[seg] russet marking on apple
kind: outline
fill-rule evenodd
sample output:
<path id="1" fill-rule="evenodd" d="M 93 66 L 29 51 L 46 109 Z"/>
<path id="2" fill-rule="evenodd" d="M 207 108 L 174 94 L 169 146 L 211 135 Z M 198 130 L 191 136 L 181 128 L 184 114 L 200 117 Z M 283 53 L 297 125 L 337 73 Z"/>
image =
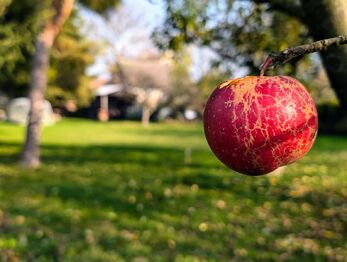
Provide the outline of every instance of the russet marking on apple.
<path id="1" fill-rule="evenodd" d="M 207 103 L 204 114 L 204 127 L 206 138 L 213 152 L 225 165 L 238 172 L 249 175 L 262 175 L 273 171 L 280 167 L 291 163 L 301 158 L 309 151 L 313 144 L 317 133 L 318 122 L 317 111 L 312 99 L 302 84 L 290 77 L 282 76 L 271 77 L 267 76 L 250 76 L 248 77 L 225 81 L 214 90 Z"/>

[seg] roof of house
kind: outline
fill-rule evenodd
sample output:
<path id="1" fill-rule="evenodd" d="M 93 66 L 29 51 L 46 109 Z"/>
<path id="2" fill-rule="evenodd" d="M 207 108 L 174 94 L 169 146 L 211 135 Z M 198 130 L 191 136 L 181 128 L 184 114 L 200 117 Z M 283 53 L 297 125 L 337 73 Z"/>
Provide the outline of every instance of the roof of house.
<path id="1" fill-rule="evenodd" d="M 169 60 L 164 58 L 152 57 L 147 58 L 133 59 L 119 59 L 119 64 L 125 76 L 128 85 L 135 87 L 156 88 L 163 89 L 163 90 L 171 88 L 171 65 Z M 120 82 L 119 75 L 115 77 L 115 82 Z"/>
<path id="2" fill-rule="evenodd" d="M 98 96 L 104 96 L 116 93 L 122 91 L 122 86 L 119 84 L 106 84 L 108 85 L 103 85 L 97 88 L 95 92 L 95 95 Z"/>

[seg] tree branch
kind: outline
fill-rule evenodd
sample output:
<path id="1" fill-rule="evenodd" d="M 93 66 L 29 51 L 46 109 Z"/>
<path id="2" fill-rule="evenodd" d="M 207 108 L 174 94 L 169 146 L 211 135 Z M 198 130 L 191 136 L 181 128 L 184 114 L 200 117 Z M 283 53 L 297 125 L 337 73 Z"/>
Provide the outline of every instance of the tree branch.
<path id="1" fill-rule="evenodd" d="M 46 38 L 47 43 L 51 46 L 56 37 L 59 33 L 62 27 L 65 22 L 69 17 L 72 11 L 74 3 L 74 0 L 53 0 L 52 5 L 52 9 L 54 10 L 54 14 L 52 18 L 49 19 L 44 27 L 43 31 L 39 34 L 39 38 Z"/>
<path id="2" fill-rule="evenodd" d="M 299 56 L 306 54 L 322 51 L 331 46 L 347 44 L 347 35 L 341 35 L 336 37 L 322 40 L 314 42 L 310 44 L 302 45 L 288 48 L 283 51 L 270 53 L 270 54 L 266 59 L 264 63 L 260 67 L 260 75 L 263 76 L 265 72 L 268 68 L 274 68 L 282 64 L 284 64 L 293 59 Z"/>

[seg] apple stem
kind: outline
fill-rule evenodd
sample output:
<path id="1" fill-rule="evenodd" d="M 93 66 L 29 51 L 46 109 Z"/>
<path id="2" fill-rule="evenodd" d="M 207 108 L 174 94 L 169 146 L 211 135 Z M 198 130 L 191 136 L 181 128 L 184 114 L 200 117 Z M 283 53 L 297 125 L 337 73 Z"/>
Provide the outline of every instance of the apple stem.
<path id="1" fill-rule="evenodd" d="M 307 54 L 325 50 L 327 48 L 331 46 L 347 44 L 347 35 L 341 35 L 336 37 L 322 40 L 314 42 L 310 44 L 302 45 L 288 48 L 280 52 L 273 52 L 269 54 L 265 61 L 260 67 L 260 76 L 263 76 L 265 72 L 268 68 L 274 68 L 282 64 L 286 63 L 294 58 Z"/>
<path id="2" fill-rule="evenodd" d="M 261 77 L 265 75 L 264 74 L 268 67 L 272 62 L 272 60 L 271 56 L 268 56 L 265 61 L 261 66 L 260 71 L 260 75 Z"/>

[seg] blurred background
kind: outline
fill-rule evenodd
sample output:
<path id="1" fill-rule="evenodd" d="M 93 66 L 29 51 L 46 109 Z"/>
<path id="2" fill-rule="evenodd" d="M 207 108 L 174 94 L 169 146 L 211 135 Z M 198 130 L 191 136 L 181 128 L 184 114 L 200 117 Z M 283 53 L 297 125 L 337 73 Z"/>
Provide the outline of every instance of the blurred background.
<path id="1" fill-rule="evenodd" d="M 305 55 L 267 73 L 271 75 L 289 75 L 301 80 L 315 100 L 319 113 L 319 135 L 311 152 L 303 159 L 278 173 L 254 178 L 240 175 L 224 167 L 211 152 L 204 138 L 201 120 L 207 98 L 216 86 L 227 79 L 259 74 L 259 67 L 270 52 L 347 33 L 347 2 L 343 0 L 167 0 L 43 0 L 0 0 L 0 261 L 270 261 L 347 261 L 347 124 L 347 46 L 331 47 L 321 54 Z M 41 166 L 35 169 L 19 165 L 18 161 L 24 142 L 31 102 L 28 96 L 41 76 L 47 76 L 42 107 L 43 130 L 41 144 Z M 44 53 L 39 44 L 46 42 L 44 34 L 53 24 L 54 40 Z M 71 13 L 64 12 L 65 3 L 74 4 Z M 48 61 L 49 66 L 35 75 L 36 69 Z M 59 24 L 60 18 L 65 15 L 66 22 Z"/>

